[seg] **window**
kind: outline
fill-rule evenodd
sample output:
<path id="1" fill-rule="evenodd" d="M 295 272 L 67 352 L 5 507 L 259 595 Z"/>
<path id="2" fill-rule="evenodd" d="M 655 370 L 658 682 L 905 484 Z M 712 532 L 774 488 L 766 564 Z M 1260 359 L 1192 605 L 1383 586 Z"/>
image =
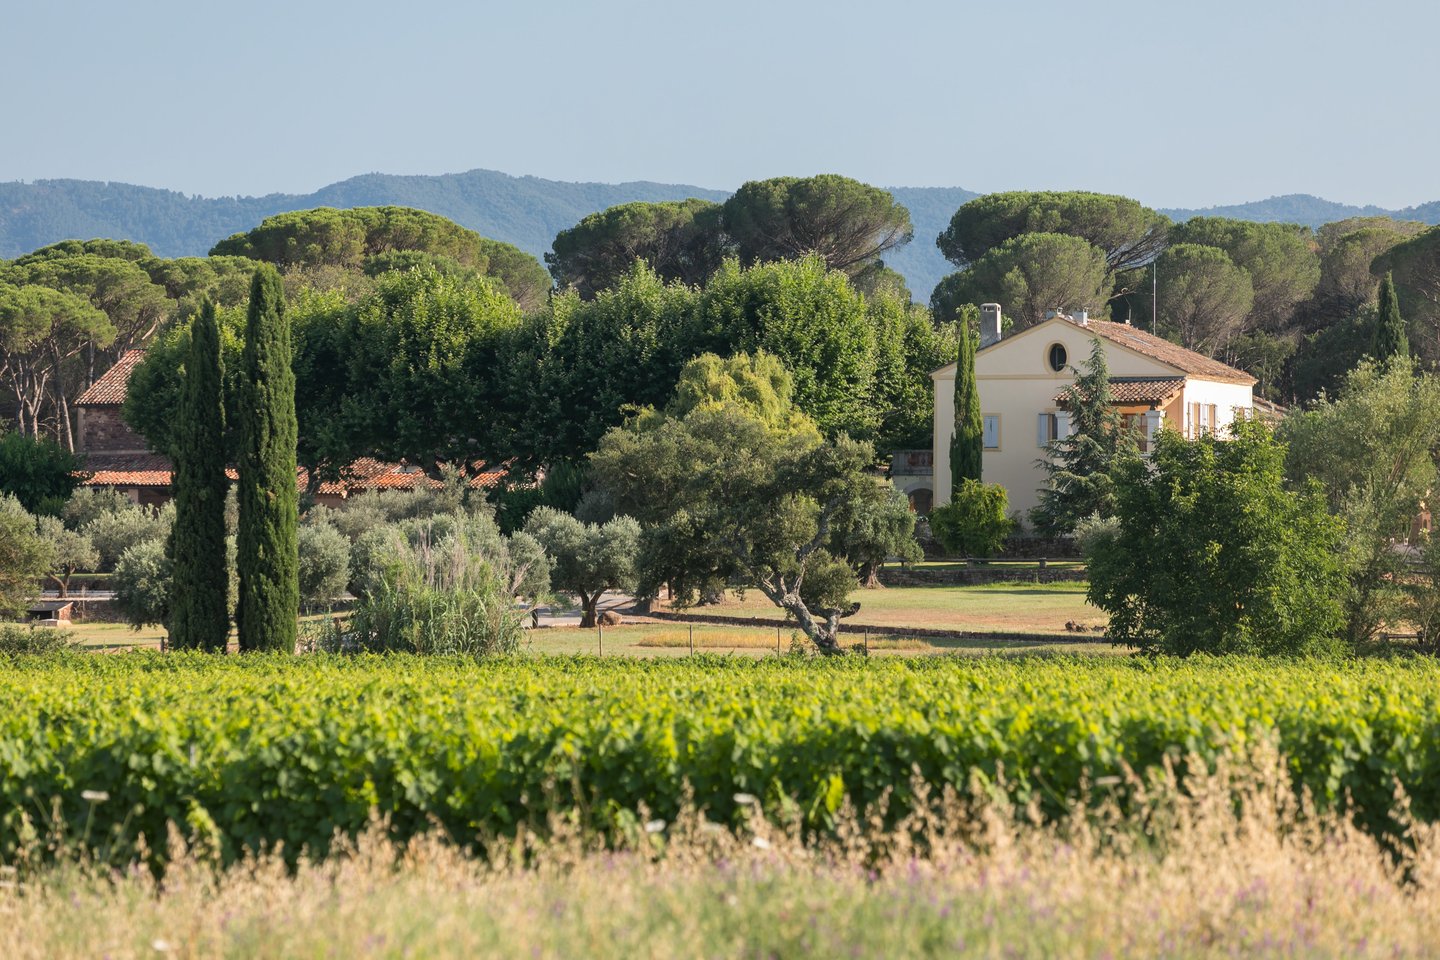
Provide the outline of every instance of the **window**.
<path id="1" fill-rule="evenodd" d="M 1123 414 L 1123 421 L 1125 429 L 1130 432 L 1134 438 L 1140 453 L 1149 453 L 1149 447 L 1147 432 L 1146 413 L 1141 413 Z"/>
<path id="2" fill-rule="evenodd" d="M 1000 450 L 1000 420 L 999 415 L 983 415 L 983 450 Z"/>
<path id="3" fill-rule="evenodd" d="M 1058 438 L 1058 419 L 1056 413 L 1042 413 L 1038 415 L 1037 428 L 1037 445 L 1043 448 Z"/>
<path id="4" fill-rule="evenodd" d="M 1055 372 L 1064 372 L 1068 359 L 1067 351 L 1063 344 L 1055 343 L 1048 348 L 1047 359 L 1050 369 Z"/>

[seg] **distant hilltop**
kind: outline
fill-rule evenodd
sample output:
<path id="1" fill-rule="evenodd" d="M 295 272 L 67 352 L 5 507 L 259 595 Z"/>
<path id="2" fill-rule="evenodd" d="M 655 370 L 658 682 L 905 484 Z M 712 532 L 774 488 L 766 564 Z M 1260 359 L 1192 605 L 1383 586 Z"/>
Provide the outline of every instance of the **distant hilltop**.
<path id="1" fill-rule="evenodd" d="M 260 197 L 196 197 L 169 190 L 100 181 L 62 180 L 0 183 L 0 259 L 11 258 L 60 240 L 104 237 L 145 242 L 161 257 L 202 256 L 219 240 L 252 227 L 275 213 L 320 206 L 347 207 L 386 205 L 410 206 L 439 214 L 491 238 L 508 242 L 541 258 L 556 234 L 587 215 L 618 203 L 699 198 L 722 201 L 729 192 L 690 185 L 638 181 L 618 184 L 563 182 L 480 169 L 463 173 L 426 176 L 367 174 L 335 183 L 308 194 L 272 194 Z M 933 244 L 958 206 L 979 194 L 963 188 L 887 188 L 911 211 L 915 241 L 887 257 L 887 262 L 905 276 L 917 300 L 925 300 L 936 283 L 953 270 Z M 1339 204 L 1309 195 L 1291 195 L 1243 204 L 1198 210 L 1166 209 L 1174 220 L 1202 214 L 1260 221 L 1288 221 L 1313 226 L 1353 216 L 1385 215 L 1440 224 L 1440 200 L 1399 211 Z"/>

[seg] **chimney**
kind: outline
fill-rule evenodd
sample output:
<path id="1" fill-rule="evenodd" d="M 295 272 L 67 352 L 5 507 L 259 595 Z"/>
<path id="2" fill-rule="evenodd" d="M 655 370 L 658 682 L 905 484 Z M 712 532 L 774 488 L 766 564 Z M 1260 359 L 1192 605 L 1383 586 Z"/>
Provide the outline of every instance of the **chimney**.
<path id="1" fill-rule="evenodd" d="M 1002 323 L 1001 306 L 997 303 L 985 303 L 980 306 L 980 347 L 983 348 L 999 341 L 1002 336 Z"/>
<path id="2" fill-rule="evenodd" d="M 1071 319 L 1083 327 L 1088 326 L 1088 310 L 1085 309 L 1081 309 L 1072 314 Z"/>

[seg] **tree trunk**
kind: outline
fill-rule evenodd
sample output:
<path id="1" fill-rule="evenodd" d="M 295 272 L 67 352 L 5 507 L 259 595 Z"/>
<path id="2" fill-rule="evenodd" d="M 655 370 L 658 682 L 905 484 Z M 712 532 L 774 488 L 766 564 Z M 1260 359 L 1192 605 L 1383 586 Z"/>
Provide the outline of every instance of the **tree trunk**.
<path id="1" fill-rule="evenodd" d="M 883 589 L 884 585 L 880 579 L 879 572 L 881 565 L 879 562 L 869 562 L 864 565 L 863 574 L 862 587 L 866 589 Z"/>
<path id="2" fill-rule="evenodd" d="M 799 627 L 814 644 L 819 652 L 828 656 L 844 653 L 838 642 L 838 612 L 821 620 L 814 617 L 798 593 L 790 592 L 779 599 L 778 604 L 795 618 Z"/>
<path id="3" fill-rule="evenodd" d="M 581 628 L 594 628 L 597 622 L 596 608 L 602 592 L 598 591 L 589 595 L 583 592 L 578 593 L 582 603 L 582 619 L 580 624 Z"/>

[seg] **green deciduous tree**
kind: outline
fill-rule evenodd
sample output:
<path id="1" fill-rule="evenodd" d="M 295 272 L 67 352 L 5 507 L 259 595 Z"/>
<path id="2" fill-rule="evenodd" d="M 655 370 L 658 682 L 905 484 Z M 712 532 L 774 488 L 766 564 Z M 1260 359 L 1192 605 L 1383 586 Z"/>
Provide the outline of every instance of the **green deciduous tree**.
<path id="1" fill-rule="evenodd" d="M 811 254 L 818 255 L 828 268 L 854 275 L 879 259 L 885 252 L 908 242 L 914 236 L 909 213 L 889 192 L 839 175 L 824 174 L 806 178 L 782 177 L 745 183 L 723 204 L 723 227 L 743 262 L 750 263 L 799 258 Z"/>
<path id="2" fill-rule="evenodd" d="M 590 459 L 598 484 L 612 496 L 617 510 L 646 522 L 642 589 L 669 582 L 680 602 L 691 602 L 720 583 L 755 588 L 795 618 L 802 631 L 825 653 L 838 652 L 838 620 L 855 611 L 847 596 L 857 586 L 851 565 L 827 549 L 840 516 L 858 500 L 883 496 L 883 489 L 868 472 L 874 449 L 842 436 L 829 442 L 794 403 L 790 377 L 775 357 L 741 354 L 727 360 L 712 356 L 700 356 L 683 370 L 674 400 L 664 411 L 645 411 L 624 427 L 610 431 Z"/>
<path id="3" fill-rule="evenodd" d="M 602 524 L 584 523 L 573 516 L 550 507 L 541 507 L 532 512 L 523 532 L 538 542 L 552 562 L 550 584 L 556 590 L 577 595 L 582 607 L 581 627 L 594 627 L 597 621 L 597 605 L 604 592 L 616 590 L 633 590 L 637 584 L 641 530 L 637 521 L 627 516 L 616 517 Z"/>
<path id="4" fill-rule="evenodd" d="M 983 457 L 983 420 L 975 369 L 976 340 L 974 334 L 967 329 L 961 331 L 959 353 L 956 368 L 953 402 L 954 428 L 949 443 L 952 495 L 967 481 L 981 481 Z"/>
<path id="5" fill-rule="evenodd" d="M 875 328 L 876 358 L 871 404 L 879 419 L 874 436 L 874 445 L 879 452 L 930 447 L 933 432 L 934 392 L 931 372 L 957 360 L 962 323 L 934 323 L 927 309 L 899 297 L 881 295 L 867 298 L 868 313 Z"/>
<path id="6" fill-rule="evenodd" d="M 236 620 L 240 649 L 294 652 L 298 612 L 296 448 L 295 387 L 289 326 L 285 316 L 280 276 L 272 267 L 264 266 L 256 270 L 249 300 L 243 364 L 246 398 L 239 429 L 242 439 L 238 473 L 239 511 L 238 548 L 239 598 Z"/>
<path id="7" fill-rule="evenodd" d="M 906 496 L 892 485 L 884 484 L 880 496 L 863 498 L 846 505 L 834 525 L 835 532 L 829 549 L 834 556 L 847 558 L 864 588 L 871 589 L 883 586 L 879 577 L 880 566 L 887 560 L 894 559 L 908 564 L 923 559 L 923 552 L 915 538 L 916 519 Z"/>
<path id="8" fill-rule="evenodd" d="M 38 514 L 59 515 L 79 481 L 78 471 L 81 465 L 79 459 L 48 438 L 33 439 L 17 432 L 0 436 L 0 495 L 14 496 L 28 511 Z"/>
<path id="9" fill-rule="evenodd" d="M 225 472 L 225 401 L 220 333 L 213 301 L 206 300 L 191 325 L 190 349 L 185 368 L 182 401 L 176 413 L 178 439 L 173 450 L 175 521 L 169 548 L 175 571 L 169 630 L 175 648 L 224 651 L 229 630 L 225 511 L 228 482 Z"/>
<path id="10" fill-rule="evenodd" d="M 691 357 L 707 351 L 724 355 L 761 350 L 781 360 L 793 379 L 795 404 L 829 436 L 844 431 L 854 436 L 872 436 L 879 419 L 869 400 L 876 366 L 875 328 L 863 297 L 852 288 L 842 272 L 829 269 L 817 255 L 798 260 L 765 264 L 742 270 L 731 260 L 711 279 L 700 297 Z"/>
<path id="11" fill-rule="evenodd" d="M 727 251 L 720 222 L 721 205 L 695 198 L 679 201 L 623 204 L 586 216 L 575 226 L 559 232 L 545 258 L 559 288 L 573 287 L 585 300 L 614 285 L 634 267 L 636 260 L 644 260 L 660 279 L 692 285 L 702 285 L 719 266 Z"/>
<path id="12" fill-rule="evenodd" d="M 1102 317 L 1107 313 L 1111 281 L 1103 250 L 1078 237 L 1049 233 L 1024 233 L 987 251 L 954 279 L 947 278 L 936 292 L 947 312 L 959 304 L 1000 303 L 1017 332 L 1042 321 L 1050 311 L 1087 309 L 1093 316 Z"/>
<path id="13" fill-rule="evenodd" d="M 1121 467 L 1116 492 L 1118 527 L 1113 533 L 1091 537 L 1088 600 L 1109 615 L 1109 634 L 1113 642 L 1148 652 L 1181 655 L 1196 653 L 1310 654 L 1334 651 L 1343 622 L 1344 566 L 1341 558 L 1342 524 L 1330 515 L 1318 491 L 1292 489 L 1284 483 L 1285 448 L 1262 423 L 1239 423 L 1232 440 L 1207 436 L 1192 442 L 1163 430 L 1148 463 L 1132 458 Z"/>
<path id="14" fill-rule="evenodd" d="M 1388 363 L 1397 358 L 1405 361 L 1409 356 L 1409 344 L 1405 321 L 1401 315 L 1392 273 L 1387 273 L 1380 283 L 1375 326 L 1369 355 L 1380 363 Z"/>
<path id="15" fill-rule="evenodd" d="M 52 516 L 36 517 L 37 535 L 49 545 L 51 564 L 46 574 L 57 585 L 59 596 L 67 598 L 71 579 L 76 572 L 96 570 L 100 556 L 91 539 L 85 533 L 67 528 L 60 518 Z"/>
<path id="16" fill-rule="evenodd" d="M 1157 270 L 1160 333 L 1190 349 L 1209 356 L 1217 356 L 1225 352 L 1231 341 L 1243 334 L 1255 297 L 1249 274 L 1235 265 L 1222 249 L 1192 244 L 1179 244 L 1168 249 L 1158 259 Z"/>
<path id="17" fill-rule="evenodd" d="M 522 322 L 519 308 L 494 281 L 482 277 L 454 278 L 423 270 L 381 276 L 374 294 L 349 311 L 322 317 L 306 328 L 306 349 L 320 351 L 301 365 L 330 385 L 306 383 L 308 447 L 322 447 L 336 468 L 362 455 L 411 462 L 438 479 L 442 463 L 465 465 L 492 455 L 497 427 L 493 410 L 513 401 L 498 386 L 500 339 Z"/>
<path id="18" fill-rule="evenodd" d="M 28 513 L 16 498 L 7 494 L 0 494 L 0 617 L 10 617 L 22 612 L 29 598 L 35 594 L 38 581 L 50 571 L 53 561 L 52 546 L 37 533 L 35 518 Z"/>
<path id="19" fill-rule="evenodd" d="M 1040 492 L 1040 504 L 1031 511 L 1031 521 L 1036 530 L 1050 536 L 1069 536 L 1081 521 L 1092 516 L 1103 519 L 1114 515 L 1117 503 L 1117 478 L 1124 466 L 1138 455 L 1137 441 L 1114 406 L 1105 351 L 1099 339 L 1095 337 L 1086 367 L 1066 391 L 1061 404 L 1069 413 L 1070 435 L 1051 442 L 1041 463 L 1048 480 Z"/>
<path id="20" fill-rule="evenodd" d="M 992 250 L 1026 233 L 1062 234 L 1082 239 L 1102 250 L 1109 270 L 1118 271 L 1146 264 L 1164 248 L 1169 218 L 1126 197 L 1085 192 L 1021 192 L 992 193 L 973 199 L 960 208 L 935 243 L 946 257 L 961 268 L 977 262 Z"/>
<path id="21" fill-rule="evenodd" d="M 1394 546 L 1408 539 L 1412 522 L 1434 490 L 1437 478 L 1435 452 L 1440 449 L 1440 380 L 1432 375 L 1417 376 L 1411 362 L 1401 358 L 1385 366 L 1366 361 L 1345 377 L 1336 397 L 1325 398 L 1305 412 L 1292 413 L 1280 424 L 1280 436 L 1288 445 L 1286 468 L 1292 482 L 1317 481 L 1333 514 L 1344 521 L 1346 530 L 1343 554 L 1350 582 L 1345 604 L 1348 637 L 1354 645 L 1365 642 L 1384 624 L 1400 619 L 1398 586 L 1407 571 L 1407 557 Z"/>

